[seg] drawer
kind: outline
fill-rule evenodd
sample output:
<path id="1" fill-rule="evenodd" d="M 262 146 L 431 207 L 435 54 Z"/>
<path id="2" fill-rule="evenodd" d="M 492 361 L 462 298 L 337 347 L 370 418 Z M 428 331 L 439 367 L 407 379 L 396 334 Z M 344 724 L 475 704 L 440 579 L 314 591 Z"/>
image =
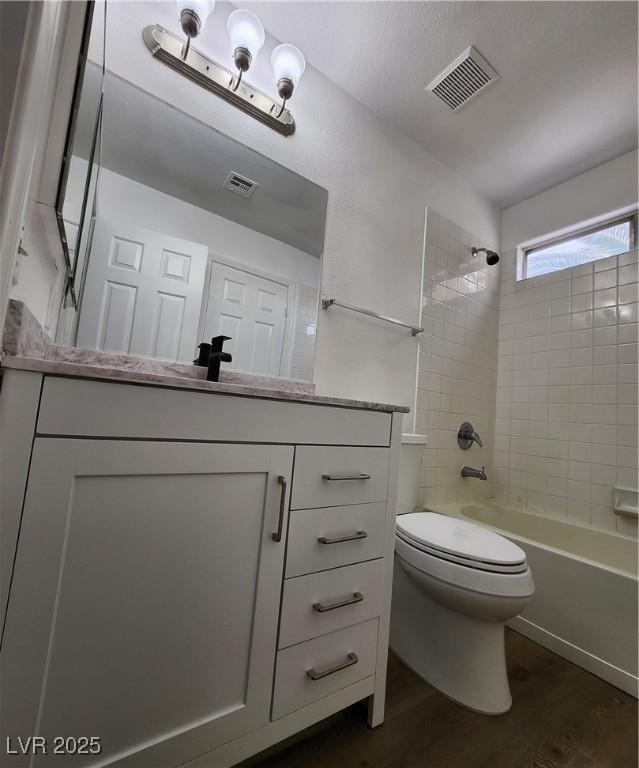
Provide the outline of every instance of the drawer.
<path id="1" fill-rule="evenodd" d="M 378 630 L 378 619 L 373 619 L 352 627 L 279 651 L 277 657 L 272 716 L 273 721 L 317 700 L 321 699 L 375 673 Z"/>
<path id="2" fill-rule="evenodd" d="M 137 385 L 46 376 L 44 381 L 37 428 L 39 434 L 184 440 L 198 440 L 224 442 L 258 442 L 319 445 L 326 444 L 389 446 L 391 413 L 256 397 L 244 397 L 208 392 L 196 392 L 153 385 Z"/>
<path id="3" fill-rule="evenodd" d="M 381 609 L 384 568 L 384 559 L 375 560 L 285 580 L 282 599 L 282 606 L 278 647 L 283 648 L 342 628 L 378 616 Z"/>
<path id="4" fill-rule="evenodd" d="M 386 502 L 376 502 L 367 504 L 299 510 L 292 513 L 290 517 L 287 554 L 286 577 L 293 577 L 381 557 L 384 552 Z"/>
<path id="5" fill-rule="evenodd" d="M 291 509 L 302 509 L 353 504 L 386 500 L 389 462 L 389 449 L 385 448 L 324 446 L 302 446 L 296 449 L 295 464 L 291 503 Z"/>

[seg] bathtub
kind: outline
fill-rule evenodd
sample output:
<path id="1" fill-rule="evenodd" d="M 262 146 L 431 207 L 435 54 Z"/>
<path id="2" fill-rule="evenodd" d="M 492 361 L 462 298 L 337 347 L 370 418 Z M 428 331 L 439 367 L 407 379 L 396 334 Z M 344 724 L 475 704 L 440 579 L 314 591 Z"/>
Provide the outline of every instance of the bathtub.
<path id="1" fill-rule="evenodd" d="M 491 528 L 516 542 L 525 552 L 534 577 L 536 592 L 532 601 L 520 616 L 509 622 L 510 627 L 637 698 L 638 691 L 637 663 L 638 647 L 638 619 L 637 542 L 617 535 L 599 531 L 497 505 L 490 502 L 472 503 L 467 502 L 428 506 L 430 511 L 463 518 Z"/>

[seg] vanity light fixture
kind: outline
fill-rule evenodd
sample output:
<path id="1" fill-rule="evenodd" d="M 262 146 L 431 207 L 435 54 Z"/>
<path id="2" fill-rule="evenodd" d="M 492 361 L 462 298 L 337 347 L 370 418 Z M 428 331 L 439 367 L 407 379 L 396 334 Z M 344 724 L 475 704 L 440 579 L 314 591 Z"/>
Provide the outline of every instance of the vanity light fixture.
<path id="1" fill-rule="evenodd" d="M 159 25 L 149 25 L 143 31 L 143 38 L 152 55 L 201 86 L 223 98 L 285 136 L 295 132 L 295 122 L 286 104 L 297 87 L 305 69 L 304 55 L 294 46 L 289 44 L 277 45 L 270 56 L 280 103 L 246 82 L 243 77 L 253 63 L 265 41 L 265 34 L 262 24 L 255 14 L 243 9 L 234 10 L 227 19 L 227 28 L 231 45 L 231 53 L 237 74 L 190 47 L 191 39 L 198 36 L 215 6 L 215 0 L 178 0 L 177 5 L 182 30 L 186 36 L 186 43 L 179 36 Z"/>

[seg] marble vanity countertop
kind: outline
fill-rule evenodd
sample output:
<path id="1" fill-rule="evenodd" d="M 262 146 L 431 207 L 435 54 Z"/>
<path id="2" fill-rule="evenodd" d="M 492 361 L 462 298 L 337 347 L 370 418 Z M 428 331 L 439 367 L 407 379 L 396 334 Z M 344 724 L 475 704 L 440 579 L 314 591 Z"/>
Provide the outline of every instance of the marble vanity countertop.
<path id="1" fill-rule="evenodd" d="M 364 400 L 318 395 L 313 383 L 221 371 L 221 382 L 207 382 L 205 369 L 181 363 L 169 363 L 138 357 L 54 344 L 48 341 L 40 326 L 26 307 L 19 302 L 11 301 L 5 331 L 2 367 L 50 374 L 187 389 L 215 393 L 304 402 L 387 412 L 410 412 L 408 407 Z"/>

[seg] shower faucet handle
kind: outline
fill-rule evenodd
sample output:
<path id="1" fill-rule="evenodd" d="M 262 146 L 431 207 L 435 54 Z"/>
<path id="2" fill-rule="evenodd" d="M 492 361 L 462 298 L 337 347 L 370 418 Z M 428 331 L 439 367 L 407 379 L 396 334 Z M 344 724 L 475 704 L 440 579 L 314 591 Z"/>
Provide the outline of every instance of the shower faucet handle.
<path id="1" fill-rule="evenodd" d="M 459 447 L 463 450 L 469 450 L 472 446 L 476 442 L 479 447 L 483 447 L 483 443 L 473 426 L 470 422 L 463 422 L 460 426 L 458 431 L 457 438 Z"/>
<path id="2" fill-rule="evenodd" d="M 483 444 L 478 434 L 474 431 L 473 431 L 471 436 L 473 440 L 473 441 L 477 443 L 479 447 L 483 447 Z"/>

